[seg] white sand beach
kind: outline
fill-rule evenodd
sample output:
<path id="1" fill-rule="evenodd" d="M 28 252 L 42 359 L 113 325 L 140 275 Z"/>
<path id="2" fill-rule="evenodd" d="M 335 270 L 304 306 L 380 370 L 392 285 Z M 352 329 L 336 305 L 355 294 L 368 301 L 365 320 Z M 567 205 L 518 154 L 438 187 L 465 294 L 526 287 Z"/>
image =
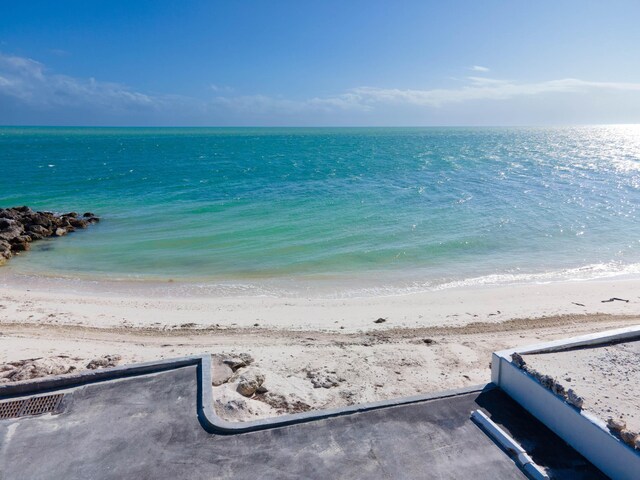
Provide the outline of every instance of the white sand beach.
<path id="1" fill-rule="evenodd" d="M 490 354 L 496 350 L 640 323 L 640 280 L 611 280 L 449 289 L 399 296 L 339 299 L 246 297 L 174 297 L 157 286 L 152 290 L 140 285 L 81 283 L 70 284 L 41 280 L 32 284 L 13 283 L 0 286 L 0 381 L 16 381 L 36 376 L 84 369 L 91 360 L 105 355 L 115 356 L 118 364 L 204 353 L 232 356 L 245 353 L 254 358 L 250 366 L 237 372 L 263 375 L 265 392 L 249 399 L 236 392 L 237 381 L 216 386 L 219 412 L 228 419 L 242 420 L 304 410 L 325 408 L 486 383 L 489 379 Z"/>

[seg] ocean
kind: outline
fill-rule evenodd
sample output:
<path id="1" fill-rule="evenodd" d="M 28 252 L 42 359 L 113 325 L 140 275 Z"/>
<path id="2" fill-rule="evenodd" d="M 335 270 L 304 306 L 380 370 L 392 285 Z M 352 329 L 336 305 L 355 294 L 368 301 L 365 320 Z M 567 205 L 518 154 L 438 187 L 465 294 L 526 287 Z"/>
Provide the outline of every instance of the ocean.
<path id="1" fill-rule="evenodd" d="M 467 285 L 542 282 L 639 275 L 640 262 L 640 125 L 548 128 L 76 128 L 0 127 L 0 207 L 27 205 L 39 210 L 93 212 L 102 218 L 101 224 L 62 238 L 35 242 L 31 251 L 10 260 L 0 274 L 89 280 L 167 282 L 209 294 L 304 295 L 317 291 L 329 296 L 382 295 Z"/>

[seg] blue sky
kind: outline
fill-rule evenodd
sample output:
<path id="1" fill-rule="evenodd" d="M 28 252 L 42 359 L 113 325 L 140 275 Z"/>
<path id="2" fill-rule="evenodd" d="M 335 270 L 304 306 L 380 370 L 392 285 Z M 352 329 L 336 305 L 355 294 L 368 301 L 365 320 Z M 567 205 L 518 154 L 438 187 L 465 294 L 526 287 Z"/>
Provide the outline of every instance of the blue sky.
<path id="1" fill-rule="evenodd" d="M 636 1 L 374 1 L 161 1 L 0 1 L 0 124 L 17 125 L 524 125 L 553 124 L 640 123 L 640 2 Z"/>

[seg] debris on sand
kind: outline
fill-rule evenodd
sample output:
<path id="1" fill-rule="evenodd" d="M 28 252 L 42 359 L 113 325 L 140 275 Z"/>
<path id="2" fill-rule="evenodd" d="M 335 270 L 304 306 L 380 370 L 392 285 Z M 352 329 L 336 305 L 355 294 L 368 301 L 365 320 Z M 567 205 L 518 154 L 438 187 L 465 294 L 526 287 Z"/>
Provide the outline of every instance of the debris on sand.
<path id="1" fill-rule="evenodd" d="M 613 297 L 607 300 L 602 300 L 601 303 L 606 303 L 616 301 L 620 301 L 624 302 L 629 303 L 629 300 L 616 297 Z"/>
<path id="2" fill-rule="evenodd" d="M 299 413 L 311 410 L 311 406 L 307 403 L 301 400 L 296 398 L 292 395 L 286 395 L 270 392 L 256 394 L 253 399 L 258 400 L 267 404 L 276 410 L 278 414 L 289 413 Z"/>
<path id="3" fill-rule="evenodd" d="M 314 388 L 323 388 L 327 389 L 339 386 L 339 384 L 345 381 L 345 379 L 337 375 L 335 371 L 307 371 L 307 378 L 309 378 Z"/>
<path id="4" fill-rule="evenodd" d="M 50 358 L 39 358 L 29 359 L 6 363 L 0 367 L 0 383 L 15 382 L 23 381 L 47 376 L 67 374 L 75 371 L 76 367 L 70 364 L 68 357 L 64 356 Z"/>
<path id="5" fill-rule="evenodd" d="M 121 359 L 121 355 L 103 355 L 105 356 L 95 358 L 90 361 L 86 366 L 86 368 L 92 370 L 100 368 L 106 368 L 113 367 L 117 366 Z"/>

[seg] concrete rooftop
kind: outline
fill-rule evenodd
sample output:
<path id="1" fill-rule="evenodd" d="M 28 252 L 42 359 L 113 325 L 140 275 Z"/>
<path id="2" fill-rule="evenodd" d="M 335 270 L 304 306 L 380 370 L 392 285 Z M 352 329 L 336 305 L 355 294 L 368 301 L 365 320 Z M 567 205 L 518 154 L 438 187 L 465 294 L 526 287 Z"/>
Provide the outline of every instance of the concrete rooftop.
<path id="1" fill-rule="evenodd" d="M 290 417 L 292 424 L 281 426 L 273 422 L 258 423 L 252 431 L 241 433 L 214 427 L 201 403 L 210 401 L 210 386 L 199 380 L 202 374 L 201 365 L 187 364 L 158 372 L 99 377 L 100 375 L 77 376 L 73 382 L 46 381 L 17 389 L 0 388 L 0 401 L 33 393 L 64 393 L 60 413 L 0 420 L 0 475 L 1 479 L 174 479 L 178 478 L 199 479 L 335 479 L 341 478 L 394 479 L 436 478 L 507 479 L 526 478 L 511 458 L 494 443 L 469 417 L 472 410 L 481 409 L 515 438 L 540 466 L 547 467 L 553 478 L 580 479 L 606 478 L 594 467 L 501 391 L 490 384 L 483 390 L 378 406 L 360 411 L 335 411 L 328 417 L 321 413 Z"/>

